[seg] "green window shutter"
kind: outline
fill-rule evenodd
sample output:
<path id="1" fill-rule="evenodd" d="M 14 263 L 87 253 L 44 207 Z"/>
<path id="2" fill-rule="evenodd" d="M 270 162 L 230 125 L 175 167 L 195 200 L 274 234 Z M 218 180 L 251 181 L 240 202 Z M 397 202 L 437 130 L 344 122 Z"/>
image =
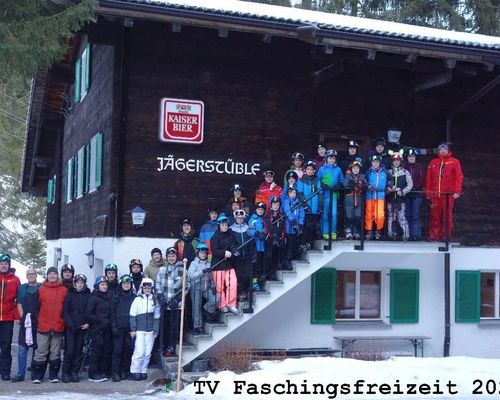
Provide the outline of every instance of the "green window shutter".
<path id="1" fill-rule="evenodd" d="M 86 67 L 85 65 L 86 81 L 85 79 L 86 85 L 85 89 L 86 93 L 89 90 L 91 82 L 91 48 L 92 46 L 89 42 L 86 47 Z"/>
<path id="2" fill-rule="evenodd" d="M 47 203 L 49 204 L 53 204 L 53 194 L 54 182 L 51 178 L 48 182 L 47 195 Z"/>
<path id="3" fill-rule="evenodd" d="M 101 187 L 102 181 L 103 158 L 103 134 L 99 132 L 96 136 L 96 159 L 95 182 L 95 188 Z"/>
<path id="4" fill-rule="evenodd" d="M 390 323 L 418 323 L 419 317 L 419 270 L 412 270 L 392 269 L 390 272 Z"/>
<path id="5" fill-rule="evenodd" d="M 73 181 L 72 190 L 72 198 L 76 198 L 78 189 L 77 187 L 78 185 L 78 158 L 79 157 L 75 156 L 71 159 L 73 159 L 72 168 L 72 177 Z"/>
<path id="6" fill-rule="evenodd" d="M 84 179 L 84 193 L 88 193 L 89 192 L 90 178 L 90 159 L 91 157 L 90 144 L 89 144 L 85 146 L 85 158 Z"/>
<path id="7" fill-rule="evenodd" d="M 481 280 L 480 271 L 466 270 L 457 270 L 455 274 L 455 322 L 460 323 L 476 323 L 480 322 L 480 310 Z"/>
<path id="8" fill-rule="evenodd" d="M 322 268 L 312 275 L 311 282 L 311 324 L 335 324 L 336 289 L 336 269 L 330 268 Z"/>
<path id="9" fill-rule="evenodd" d="M 80 102 L 81 82 L 81 59 L 78 59 L 75 64 L 75 78 L 74 91 L 75 89 L 74 95 L 74 99 L 75 103 L 76 103 Z"/>

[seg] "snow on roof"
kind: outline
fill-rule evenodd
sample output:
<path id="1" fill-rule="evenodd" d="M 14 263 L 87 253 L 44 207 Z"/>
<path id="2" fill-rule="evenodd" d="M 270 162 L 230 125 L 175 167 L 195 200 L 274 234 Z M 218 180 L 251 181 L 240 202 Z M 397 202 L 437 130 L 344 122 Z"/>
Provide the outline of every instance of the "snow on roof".
<path id="1" fill-rule="evenodd" d="M 183 8 L 204 13 L 221 13 L 256 19 L 274 20 L 282 22 L 309 24 L 317 24 L 321 29 L 346 31 L 369 34 L 377 36 L 387 36 L 420 41 L 427 41 L 471 47 L 481 47 L 500 50 L 500 37 L 445 30 L 411 25 L 367 18 L 362 18 L 343 15 L 278 6 L 235 0 L 125 0 L 131 3 L 142 3 L 167 7 Z"/>

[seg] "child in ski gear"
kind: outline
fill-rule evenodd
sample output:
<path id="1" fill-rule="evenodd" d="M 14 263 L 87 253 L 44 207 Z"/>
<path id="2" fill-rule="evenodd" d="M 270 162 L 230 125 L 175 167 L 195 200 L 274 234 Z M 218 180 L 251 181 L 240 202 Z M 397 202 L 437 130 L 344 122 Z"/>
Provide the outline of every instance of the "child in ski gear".
<path id="1" fill-rule="evenodd" d="M 14 321 L 19 321 L 20 318 L 16 304 L 16 298 L 18 289 L 20 285 L 20 281 L 11 267 L 11 256 L 5 252 L 0 255 L 0 305 L 2 312 L 0 315 L 0 378 L 3 380 L 10 380 L 10 374 L 12 361 L 11 348 L 14 326 Z"/>
<path id="2" fill-rule="evenodd" d="M 459 198 L 462 190 L 463 176 L 460 161 L 453 157 L 448 143 L 444 142 L 438 146 L 438 155 L 430 163 L 427 170 L 425 185 L 426 198 L 430 200 L 431 218 L 429 229 L 429 237 L 432 241 L 451 237 L 453 224 L 453 208 L 455 200 Z M 448 215 L 445 214 L 448 209 Z M 446 204 L 448 201 L 448 208 Z"/>
<path id="3" fill-rule="evenodd" d="M 108 282 L 106 276 L 98 276 L 95 281 L 94 288 L 87 305 L 86 314 L 86 318 L 91 322 L 90 331 L 92 342 L 88 374 L 90 382 L 102 382 L 108 380 L 107 376 L 111 374 L 112 335 L 111 326 L 111 299 L 112 295 L 108 290 Z"/>
<path id="4" fill-rule="evenodd" d="M 218 210 L 214 207 L 210 207 L 208 211 L 209 218 L 207 222 L 203 224 L 200 230 L 199 237 L 200 243 L 204 243 L 208 247 L 209 251 L 208 255 L 208 259 L 211 260 L 212 254 L 210 246 L 210 240 L 218 229 L 217 219 L 218 217 Z"/>
<path id="5" fill-rule="evenodd" d="M 328 150 L 325 154 L 325 163 L 319 170 L 317 174 L 318 179 L 320 180 L 323 191 L 323 203 L 322 226 L 322 233 L 325 240 L 329 239 L 330 237 L 335 240 L 337 237 L 337 206 L 338 192 L 341 187 L 343 180 L 343 175 L 341 169 L 336 164 L 337 151 L 333 150 Z M 331 212 L 331 227 L 329 225 L 329 215 Z"/>
<path id="6" fill-rule="evenodd" d="M 254 290 L 259 291 L 262 287 L 263 281 L 265 281 L 265 267 L 264 263 L 265 253 L 265 243 L 266 235 L 264 227 L 263 217 L 266 211 L 266 204 L 260 202 L 255 205 L 255 211 L 250 218 L 248 224 L 250 229 L 248 231 L 249 236 L 254 238 L 255 258 L 253 268 L 253 274 Z"/>
<path id="7" fill-rule="evenodd" d="M 315 156 L 314 161 L 316 165 L 316 170 L 318 170 L 323 166 L 325 162 L 325 158 L 326 148 L 323 144 L 318 144 L 317 149 L 317 153 Z"/>
<path id="8" fill-rule="evenodd" d="M 147 379 L 147 369 L 151 355 L 155 338 L 159 334 L 160 318 L 160 308 L 157 300 L 153 293 L 153 281 L 149 278 L 144 278 L 141 285 L 141 294 L 134 299 L 130 309 L 130 335 L 135 341 L 134 350 L 131 361 L 130 371 L 134 380 L 143 380 Z"/>
<path id="9" fill-rule="evenodd" d="M 65 327 L 63 316 L 63 307 L 65 298 L 67 294 L 67 289 L 63 286 L 58 278 L 58 272 L 56 267 L 51 267 L 47 269 L 47 276 L 43 286 L 39 289 L 38 294 L 39 305 L 37 339 L 37 348 L 31 366 L 33 383 L 41 383 L 48 361 L 49 367 L 49 381 L 53 383 L 59 382 L 58 374 L 61 366 L 61 354 L 63 338 Z"/>
<path id="10" fill-rule="evenodd" d="M 229 226 L 230 226 L 235 223 L 234 214 L 234 212 L 242 209 L 242 204 L 238 198 L 233 198 L 231 199 L 230 200 L 231 210 L 229 214 L 227 214 L 227 218 L 229 222 Z M 225 212 L 220 214 L 226 216 Z"/>
<path id="11" fill-rule="evenodd" d="M 375 156 L 380 156 L 380 166 L 386 170 L 390 168 L 391 164 L 390 156 L 387 152 L 387 145 L 385 140 L 382 136 L 373 140 L 373 148 L 369 151 L 368 155 L 368 159 L 371 160 Z"/>
<path id="12" fill-rule="evenodd" d="M 64 358 L 62 368 L 62 383 L 78 382 L 79 378 L 78 374 L 80 369 L 83 355 L 83 348 L 84 338 L 90 325 L 85 315 L 87 306 L 91 293 L 86 285 L 87 279 L 85 275 L 81 274 L 76 274 L 73 280 L 73 287 L 70 288 L 64 302 L 63 312 L 64 320 L 66 325 L 65 346 Z"/>
<path id="13" fill-rule="evenodd" d="M 177 251 L 179 260 L 184 259 L 184 258 L 188 259 L 188 265 L 195 257 L 195 249 L 199 242 L 199 239 L 195 237 L 192 220 L 188 218 L 184 218 L 181 222 L 181 234 L 179 239 L 175 242 L 174 246 Z"/>
<path id="14" fill-rule="evenodd" d="M 167 264 L 160 268 L 155 285 L 157 296 L 162 309 L 163 315 L 162 321 L 163 325 L 162 335 L 163 339 L 164 355 L 172 357 L 175 353 L 175 347 L 179 340 L 180 318 L 181 294 L 182 284 L 183 266 L 182 262 L 178 262 L 178 255 L 177 250 L 173 247 L 166 249 L 167 259 Z"/>
<path id="15" fill-rule="evenodd" d="M 108 292 L 109 292 L 111 296 L 119 288 L 118 277 L 118 266 L 115 264 L 111 263 L 106 265 L 104 270 L 108 285 Z"/>
<path id="16" fill-rule="evenodd" d="M 134 344 L 130 334 L 130 311 L 132 303 L 136 296 L 133 291 L 132 286 L 133 280 L 130 275 L 122 275 L 119 279 L 120 287 L 111 300 L 111 326 L 113 338 L 112 365 L 112 381 L 117 382 L 123 379 L 127 379 L 130 368 L 132 353 L 134 348 Z"/>
<path id="17" fill-rule="evenodd" d="M 392 167 L 387 172 L 388 185 L 387 186 L 387 199 L 388 219 L 387 223 L 388 229 L 388 234 L 389 238 L 393 239 L 397 236 L 393 229 L 393 223 L 397 220 L 403 232 L 402 240 L 406 242 L 409 238 L 409 227 L 406 218 L 406 195 L 411 191 L 413 184 L 410 173 L 405 169 L 401 167 L 401 165 L 403 158 L 403 150 L 392 153 L 391 157 L 392 161 Z"/>
<path id="18" fill-rule="evenodd" d="M 151 256 L 152 258 L 149 263 L 144 272 L 144 276 L 149 278 L 155 281 L 159 268 L 165 264 L 165 260 L 163 259 L 162 252 L 159 248 L 153 248 L 151 251 Z"/>
<path id="19" fill-rule="evenodd" d="M 265 275 L 268 280 L 275 280 L 276 276 L 275 271 L 283 264 L 285 256 L 285 251 L 286 237 L 284 215 L 280 212 L 281 204 L 281 198 L 278 196 L 273 196 L 270 200 L 270 209 L 265 215 L 263 219 L 266 238 Z"/>
<path id="20" fill-rule="evenodd" d="M 345 176 L 348 169 L 349 171 L 350 166 L 353 161 L 358 161 L 363 166 L 363 160 L 359 153 L 359 144 L 354 140 L 349 140 L 347 146 L 347 153 L 344 153 L 341 158 L 340 165 L 342 171 Z"/>
<path id="21" fill-rule="evenodd" d="M 141 284 L 142 281 L 144 277 L 143 270 L 143 265 L 141 260 L 139 259 L 132 259 L 129 264 L 129 274 L 132 278 L 132 289 L 134 294 L 136 295 L 140 294 Z"/>
<path id="22" fill-rule="evenodd" d="M 364 203 L 363 195 L 368 185 L 364 174 L 361 173 L 362 165 L 360 161 L 356 160 L 351 162 L 344 178 L 344 188 L 346 189 L 344 202 L 345 210 L 345 235 L 346 239 L 359 239 L 362 227 L 361 222 L 361 212 L 363 201 Z"/>
<path id="23" fill-rule="evenodd" d="M 236 210 L 233 215 L 236 222 L 229 227 L 233 231 L 237 241 L 238 252 L 239 254 L 236 258 L 236 272 L 238 280 L 238 296 L 245 296 L 249 289 L 249 287 L 252 283 L 252 262 L 254 255 L 254 244 L 250 242 L 246 245 L 243 245 L 249 241 L 250 237 L 248 232 L 249 230 L 249 226 L 245 221 L 247 216 L 244 210 Z"/>
<path id="24" fill-rule="evenodd" d="M 33 268 L 29 268 L 26 272 L 26 277 L 28 282 L 20 285 L 17 291 L 17 307 L 21 319 L 18 338 L 19 349 L 18 358 L 18 374 L 12 378 L 12 382 L 17 382 L 24 381 L 27 363 L 28 350 L 31 346 L 34 352 L 37 348 L 36 339 L 38 304 L 38 290 L 40 286 L 37 282 L 37 271 Z"/>
<path id="25" fill-rule="evenodd" d="M 274 196 L 281 196 L 282 188 L 274 181 L 275 175 L 274 171 L 268 170 L 263 173 L 265 182 L 260 185 L 256 193 L 255 199 L 255 203 L 262 202 L 269 205 L 269 199 Z"/>
<path id="26" fill-rule="evenodd" d="M 248 216 L 252 210 L 252 206 L 250 201 L 248 201 L 246 197 L 243 197 L 243 186 L 237 183 L 230 188 L 232 195 L 229 201 L 224 210 L 227 215 L 232 215 L 234 209 L 232 209 L 232 203 L 236 201 L 240 204 L 240 209 L 244 209 Z"/>
<path id="27" fill-rule="evenodd" d="M 319 198 L 321 190 L 321 181 L 315 176 L 316 164 L 313 160 L 306 163 L 305 173 L 297 183 L 298 198 L 303 202 L 307 197 L 307 207 L 305 207 L 305 217 L 303 238 L 303 242 L 306 250 L 310 249 L 312 246 L 316 228 L 319 218 Z"/>
<path id="28" fill-rule="evenodd" d="M 188 276 L 190 284 L 189 290 L 192 304 L 193 334 L 204 334 L 202 311 L 202 305 L 203 299 L 207 299 L 203 308 L 212 321 L 217 308 L 218 299 L 216 295 L 215 284 L 212 278 L 210 261 L 208 259 L 208 248 L 203 242 L 197 245 L 197 256 L 190 265 L 188 271 Z"/>
<path id="29" fill-rule="evenodd" d="M 295 172 L 297 176 L 294 183 L 303 176 L 304 172 L 304 156 L 301 152 L 297 152 L 292 154 L 291 158 L 292 160 L 292 164 L 290 168 L 286 171 L 284 179 L 284 188 L 286 191 L 286 186 L 290 184 L 288 181 L 288 177 L 290 172 Z M 286 198 L 286 194 L 285 192 L 285 196 Z"/>
<path id="30" fill-rule="evenodd" d="M 301 243 L 305 217 L 305 212 L 303 207 L 297 196 L 297 191 L 294 186 L 290 186 L 287 192 L 288 194 L 283 206 L 284 213 L 286 217 L 286 260 L 284 266 L 285 269 L 292 270 L 291 262 L 299 253 L 299 247 Z"/>
<path id="31" fill-rule="evenodd" d="M 380 165 L 381 157 L 377 155 L 373 155 L 370 161 L 371 165 L 367 173 L 367 177 L 368 187 L 366 195 L 365 208 L 365 229 L 367 233 L 366 238 L 369 240 L 373 239 L 373 235 L 372 231 L 374 224 L 376 230 L 375 235 L 375 239 L 379 240 L 384 226 L 385 210 L 385 192 L 387 184 L 387 175 L 385 169 Z"/>
<path id="32" fill-rule="evenodd" d="M 66 287 L 69 291 L 69 289 L 73 288 L 73 279 L 75 271 L 73 265 L 69 264 L 64 264 L 61 268 L 61 282 L 65 288 Z"/>
<path id="33" fill-rule="evenodd" d="M 414 148 L 407 149 L 407 161 L 406 168 L 410 174 L 413 182 L 413 187 L 407 197 L 406 215 L 410 230 L 410 240 L 417 240 L 421 237 L 420 214 L 420 208 L 422 200 L 422 193 L 415 193 L 423 191 L 424 183 L 424 177 L 425 179 L 423 168 L 421 164 L 417 162 L 417 152 Z"/>
<path id="34" fill-rule="evenodd" d="M 219 224 L 219 229 L 214 235 L 211 240 L 211 246 L 213 253 L 211 263 L 212 275 L 220 301 L 218 306 L 221 312 L 225 313 L 229 312 L 234 313 L 239 313 L 237 306 L 237 292 L 238 282 L 235 269 L 236 261 L 236 257 L 239 255 L 237 250 L 238 242 L 232 230 L 229 229 L 229 221 L 225 215 L 220 215 L 217 220 Z"/>
<path id="35" fill-rule="evenodd" d="M 296 186 L 299 178 L 295 170 L 289 170 L 285 175 L 285 182 L 281 195 L 281 196 L 282 205 L 287 197 L 287 191 L 289 186 Z"/>

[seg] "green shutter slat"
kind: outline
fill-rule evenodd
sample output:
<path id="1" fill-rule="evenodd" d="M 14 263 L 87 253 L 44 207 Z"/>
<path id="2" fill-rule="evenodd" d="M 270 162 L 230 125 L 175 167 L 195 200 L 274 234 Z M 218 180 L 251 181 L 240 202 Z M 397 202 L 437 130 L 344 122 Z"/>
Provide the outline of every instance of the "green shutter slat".
<path id="1" fill-rule="evenodd" d="M 74 90 L 75 88 L 74 99 L 75 103 L 76 103 L 80 102 L 81 76 L 81 59 L 78 59 L 75 64 L 75 79 Z"/>
<path id="2" fill-rule="evenodd" d="M 96 159 L 95 182 L 95 188 L 101 187 L 102 181 L 103 158 L 103 134 L 99 132 L 96 136 Z"/>
<path id="3" fill-rule="evenodd" d="M 455 273 L 455 322 L 462 323 L 476 323 L 480 322 L 480 310 L 481 280 L 480 271 L 466 270 L 457 270 Z"/>
<path id="4" fill-rule="evenodd" d="M 72 198 L 76 198 L 78 189 L 77 187 L 78 181 L 78 157 L 76 156 L 73 157 L 72 174 L 73 181 L 72 194 Z"/>
<path id="5" fill-rule="evenodd" d="M 66 163 L 64 169 L 64 178 L 63 193 L 63 197 L 65 202 L 68 203 L 68 163 Z"/>
<path id="6" fill-rule="evenodd" d="M 49 204 L 53 204 L 53 189 L 54 183 L 52 179 L 51 178 L 48 182 L 47 195 L 47 203 Z"/>
<path id="7" fill-rule="evenodd" d="M 419 317 L 419 270 L 408 270 L 394 269 L 390 271 L 390 323 L 418 323 Z"/>
<path id="8" fill-rule="evenodd" d="M 336 269 L 330 268 L 322 268 L 312 275 L 311 282 L 311 324 L 333 324 L 335 320 L 336 292 L 335 294 L 336 284 Z"/>
<path id="9" fill-rule="evenodd" d="M 86 47 L 87 56 L 86 61 L 86 67 L 85 71 L 86 75 L 86 85 L 85 89 L 86 93 L 89 90 L 91 82 L 91 48 L 92 46 L 89 42 Z"/>
<path id="10" fill-rule="evenodd" d="M 88 193 L 89 189 L 90 181 L 90 159 L 91 155 L 90 148 L 90 144 L 89 144 L 85 146 L 85 155 L 84 176 L 84 193 Z"/>

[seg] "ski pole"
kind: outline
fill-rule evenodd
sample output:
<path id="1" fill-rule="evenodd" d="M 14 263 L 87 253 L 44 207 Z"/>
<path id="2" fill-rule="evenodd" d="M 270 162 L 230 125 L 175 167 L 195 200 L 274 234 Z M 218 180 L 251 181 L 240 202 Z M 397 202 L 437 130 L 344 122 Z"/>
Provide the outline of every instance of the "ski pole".
<path id="1" fill-rule="evenodd" d="M 188 262 L 187 258 L 183 258 L 183 263 L 182 289 L 181 308 L 180 334 L 179 343 L 178 367 L 177 372 L 177 383 L 176 390 L 178 393 L 181 389 L 181 364 L 182 360 L 183 340 L 184 322 L 185 300 L 186 273 L 187 269 L 187 262 Z"/>

